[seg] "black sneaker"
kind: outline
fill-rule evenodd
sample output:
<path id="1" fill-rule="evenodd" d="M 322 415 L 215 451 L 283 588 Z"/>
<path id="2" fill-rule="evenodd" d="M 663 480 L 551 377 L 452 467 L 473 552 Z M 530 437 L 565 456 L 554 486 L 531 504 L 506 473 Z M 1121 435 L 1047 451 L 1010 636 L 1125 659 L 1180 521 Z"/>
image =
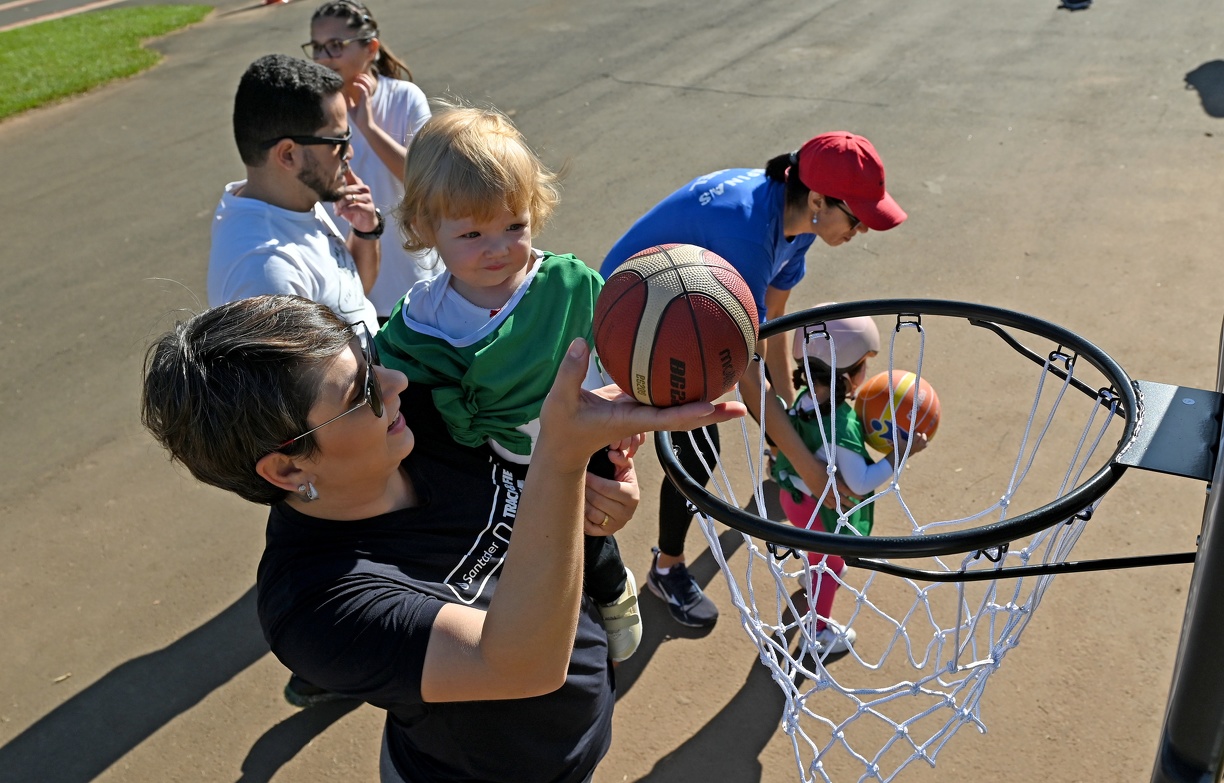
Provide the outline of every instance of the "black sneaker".
<path id="1" fill-rule="evenodd" d="M 652 565 L 647 576 L 647 585 L 649 590 L 665 602 L 672 617 L 680 624 L 691 627 L 709 627 L 716 623 L 719 613 L 714 603 L 706 596 L 682 563 L 673 565 L 666 574 L 658 573 L 657 566 L 660 551 L 657 547 L 652 550 L 654 554 Z"/>
<path id="2" fill-rule="evenodd" d="M 342 695 L 319 687 L 293 673 L 284 689 L 284 697 L 289 704 L 301 708 L 307 708 L 330 702 L 345 700 L 352 700 L 352 697 Z"/>

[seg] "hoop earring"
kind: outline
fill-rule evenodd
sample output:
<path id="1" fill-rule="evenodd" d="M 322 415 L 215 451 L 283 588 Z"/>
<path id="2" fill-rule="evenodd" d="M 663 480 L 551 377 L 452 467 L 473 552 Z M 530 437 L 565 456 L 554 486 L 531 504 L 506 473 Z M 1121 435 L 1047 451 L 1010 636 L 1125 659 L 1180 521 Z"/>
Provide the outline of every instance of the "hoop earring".
<path id="1" fill-rule="evenodd" d="M 317 490 L 311 481 L 297 487 L 297 492 L 301 500 L 308 503 L 317 500 L 319 497 Z"/>

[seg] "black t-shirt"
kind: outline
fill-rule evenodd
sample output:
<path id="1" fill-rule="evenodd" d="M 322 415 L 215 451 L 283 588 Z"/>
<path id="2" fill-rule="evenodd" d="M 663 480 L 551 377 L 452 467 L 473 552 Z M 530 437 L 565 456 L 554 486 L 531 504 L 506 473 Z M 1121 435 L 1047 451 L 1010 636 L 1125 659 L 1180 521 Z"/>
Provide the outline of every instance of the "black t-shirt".
<path id="1" fill-rule="evenodd" d="M 320 521 L 281 504 L 270 510 L 265 551 L 258 569 L 258 607 L 261 625 L 274 653 L 287 667 L 320 687 L 359 698 L 388 711 L 387 735 L 391 756 L 402 777 L 414 783 L 453 781 L 565 783 L 585 780 L 609 747 L 614 693 L 606 639 L 596 607 L 585 595 L 566 683 L 555 692 L 536 698 L 471 702 L 426 703 L 421 700 L 421 674 L 431 626 L 444 601 L 486 609 L 495 589 L 513 527 L 522 486 L 519 466 L 501 464 L 489 449 L 467 449 L 434 440 L 432 447 L 419 445 L 403 464 L 413 481 L 421 502 L 417 507 L 355 522 Z"/>

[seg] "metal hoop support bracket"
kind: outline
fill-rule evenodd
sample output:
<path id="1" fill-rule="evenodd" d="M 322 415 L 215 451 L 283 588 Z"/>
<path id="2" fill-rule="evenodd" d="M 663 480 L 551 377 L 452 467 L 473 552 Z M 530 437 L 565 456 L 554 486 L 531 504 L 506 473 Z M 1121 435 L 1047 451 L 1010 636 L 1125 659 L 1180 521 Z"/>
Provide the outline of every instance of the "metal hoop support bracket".
<path id="1" fill-rule="evenodd" d="M 1220 394 L 1214 400 L 1216 438 L 1204 453 L 1210 452 L 1214 461 L 1203 517 L 1198 556 L 1187 593 L 1187 605 L 1156 759 L 1151 776 L 1152 783 L 1196 783 L 1219 780 L 1224 766 L 1224 668 L 1219 665 L 1219 630 L 1224 624 L 1224 521 L 1224 461 L 1217 458 L 1224 449 L 1224 437 L 1219 428 Z M 1195 394 L 1182 395 L 1183 387 L 1169 387 L 1177 390 L 1170 395 L 1169 408 L 1175 411 L 1199 408 L 1199 403 L 1187 404 L 1185 399 L 1198 399 Z M 1216 391 L 1224 393 L 1224 330 L 1222 326 L 1218 357 Z M 1188 450 L 1197 448 L 1196 440 L 1182 444 Z M 1200 435 L 1204 434 L 1204 427 L 1193 430 Z"/>
<path id="2" fill-rule="evenodd" d="M 1139 380 L 1134 383 L 1142 403 L 1143 423 L 1131 445 L 1116 458 L 1119 463 L 1140 469 L 1207 481 L 1212 479 L 1221 433 L 1221 420 L 1224 415 L 1224 395 L 1204 390 Z M 1196 552 L 1189 552 L 1065 562 L 977 571 L 937 571 L 914 569 L 874 559 L 847 558 L 849 565 L 899 577 L 931 582 L 963 582 L 1112 570 L 1195 563 Z M 1082 518 L 1091 518 L 1091 509 L 1076 515 Z M 983 556 L 996 562 L 990 555 L 983 551 Z M 1093 393 L 1085 386 L 1083 392 Z"/>
<path id="3" fill-rule="evenodd" d="M 1224 411 L 1224 395 L 1204 390 L 1139 380 L 1135 382 L 1143 404 L 1143 423 L 1134 441 L 1117 459 L 1119 463 L 1137 468 L 1207 481 L 1211 480 L 1217 457 L 1217 445 L 1221 430 L 1221 416 Z"/>

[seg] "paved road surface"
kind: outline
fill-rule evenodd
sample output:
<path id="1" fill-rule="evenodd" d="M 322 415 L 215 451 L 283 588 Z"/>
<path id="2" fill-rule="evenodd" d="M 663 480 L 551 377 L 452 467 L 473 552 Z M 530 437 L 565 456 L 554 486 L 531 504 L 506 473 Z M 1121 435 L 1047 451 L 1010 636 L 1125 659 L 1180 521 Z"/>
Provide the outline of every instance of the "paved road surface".
<path id="1" fill-rule="evenodd" d="M 595 263 L 638 213 L 691 176 L 725 166 L 758 165 L 821 130 L 848 128 L 870 136 L 885 157 L 891 191 L 911 216 L 898 231 L 861 237 L 846 249 L 815 249 L 794 305 L 876 296 L 924 296 L 981 300 L 1041 315 L 1090 336 L 1138 378 L 1211 387 L 1221 315 L 1219 272 L 1224 145 L 1218 75 L 1186 90 L 1185 74 L 1219 74 L 1221 9 L 1215 0 L 1155 4 L 1139 0 L 1102 0 L 1083 13 L 1059 11 L 1054 0 L 898 3 L 881 0 L 636 0 L 632 2 L 425 0 L 375 5 L 389 44 L 408 59 L 426 92 L 490 100 L 513 115 L 548 162 L 570 162 L 563 204 L 539 245 Z M 228 130 L 231 96 L 245 64 L 268 51 L 294 52 L 307 35 L 310 3 L 268 7 L 225 1 L 205 23 L 157 43 L 168 60 L 144 75 L 0 125 L 6 160 L 4 282 L 0 289 L 0 702 L 0 781 L 283 781 L 374 780 L 380 719 L 372 708 L 295 711 L 278 699 L 285 672 L 267 653 L 253 617 L 251 588 L 262 537 L 261 511 L 199 485 L 168 465 L 137 422 L 138 378 L 144 346 L 183 310 L 201 306 L 210 216 L 224 183 L 242 173 Z M 1146 779 L 1167 689 L 1189 571 L 1183 567 L 1062 578 L 986 695 L 987 736 L 961 732 L 933 770 L 918 769 L 904 780 L 1085 781 Z M 646 647 L 621 669 L 615 743 L 596 781 L 792 781 L 794 773 L 788 740 L 774 731 L 779 699 L 730 614 L 705 638 L 672 627 L 648 596 Z M 1076 555 L 1135 554 L 1192 547 L 1203 499 L 1202 484 L 1137 474 L 1111 493 Z M 641 575 L 648 561 L 658 467 L 651 454 L 641 460 L 646 499 L 640 522 L 621 537 L 627 560 Z M 975 444 L 947 439 L 930 450 L 930 468 L 983 461 Z M 698 541 L 689 556 L 724 610 L 731 605 Z"/>

